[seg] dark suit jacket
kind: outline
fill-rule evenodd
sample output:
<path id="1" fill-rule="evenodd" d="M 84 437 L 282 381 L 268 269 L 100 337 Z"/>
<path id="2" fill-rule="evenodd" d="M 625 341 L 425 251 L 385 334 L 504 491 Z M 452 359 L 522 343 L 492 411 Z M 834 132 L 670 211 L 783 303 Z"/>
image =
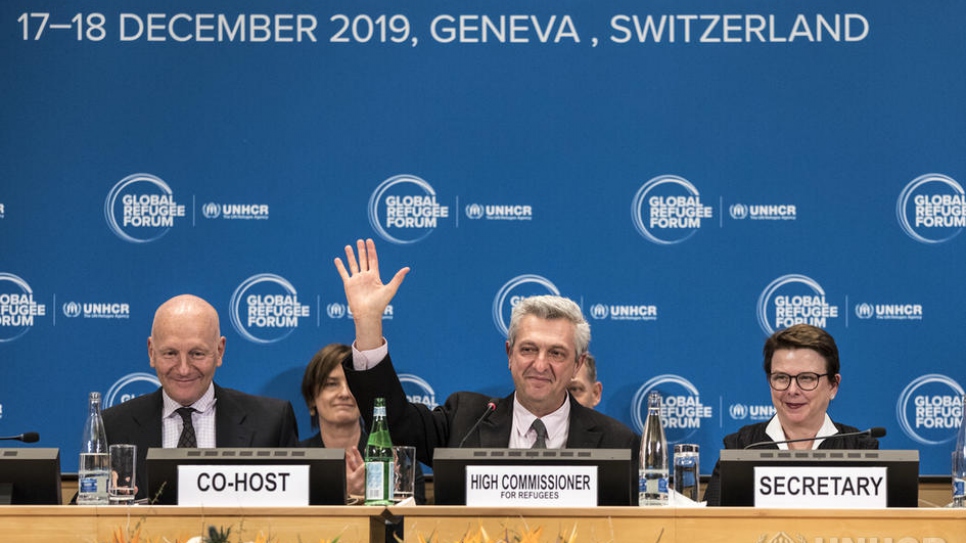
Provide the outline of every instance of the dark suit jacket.
<path id="1" fill-rule="evenodd" d="M 215 384 L 216 446 L 220 448 L 249 447 L 298 447 L 297 425 L 292 406 L 288 401 L 251 395 L 221 387 Z M 136 477 L 138 489 L 137 499 L 146 497 L 147 488 L 145 462 L 148 449 L 152 447 L 162 448 L 162 427 L 161 414 L 163 406 L 162 390 L 132 399 L 102 411 L 108 443 L 128 443 L 137 445 Z"/>
<path id="2" fill-rule="evenodd" d="M 389 357 L 381 361 L 375 368 L 361 372 L 353 370 L 351 356 L 343 363 L 348 382 L 367 424 L 371 426 L 373 402 L 376 397 L 385 397 L 387 405 L 387 420 L 394 443 L 415 446 L 419 461 L 431 466 L 435 447 L 458 447 L 462 446 L 473 448 L 505 448 L 509 445 L 512 426 L 513 395 L 497 400 L 496 408 L 476 430 L 466 435 L 484 412 L 491 397 L 471 392 L 457 392 L 450 396 L 444 404 L 430 411 L 424 404 L 409 403 Z M 567 448 L 594 448 L 631 449 L 635 474 L 639 452 L 640 438 L 622 423 L 608 416 L 583 406 L 570 395 L 570 420 Z"/>
<path id="3" fill-rule="evenodd" d="M 774 441 L 766 433 L 766 428 L 770 421 L 760 423 L 744 426 L 737 432 L 726 436 L 723 441 L 725 449 L 742 449 L 754 443 Z M 851 436 L 847 437 L 831 436 L 824 439 L 817 449 L 879 449 L 878 440 L 869 436 Z M 704 495 L 704 499 L 709 506 L 720 506 L 720 482 L 719 463 L 716 463 L 712 476 Z M 840 434 L 859 432 L 858 428 L 838 423 L 833 423 Z M 756 447 L 756 449 L 779 449 L 778 444 L 773 443 Z"/>

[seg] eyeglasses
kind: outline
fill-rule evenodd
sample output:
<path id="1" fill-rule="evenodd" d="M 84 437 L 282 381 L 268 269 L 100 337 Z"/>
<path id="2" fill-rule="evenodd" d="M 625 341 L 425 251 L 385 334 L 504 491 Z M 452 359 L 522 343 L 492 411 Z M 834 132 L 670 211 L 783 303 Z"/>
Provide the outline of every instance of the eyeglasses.
<path id="1" fill-rule="evenodd" d="M 818 385 L 821 377 L 830 375 L 828 373 L 820 374 L 812 372 L 804 372 L 796 375 L 792 375 L 780 373 L 770 373 L 768 377 L 769 383 L 772 388 L 777 391 L 783 391 L 788 389 L 793 379 L 801 390 L 808 391 L 814 390 Z"/>

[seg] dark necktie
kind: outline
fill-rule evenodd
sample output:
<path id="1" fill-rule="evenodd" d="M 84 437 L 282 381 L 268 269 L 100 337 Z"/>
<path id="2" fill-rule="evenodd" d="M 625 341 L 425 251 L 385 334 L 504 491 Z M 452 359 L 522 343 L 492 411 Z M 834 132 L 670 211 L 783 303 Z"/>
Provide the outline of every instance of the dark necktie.
<path id="1" fill-rule="evenodd" d="M 537 449 L 547 449 L 547 430 L 545 425 L 539 418 L 534 420 L 530 428 L 536 431 L 537 437 L 535 442 L 532 448 Z"/>
<path id="2" fill-rule="evenodd" d="M 177 447 L 180 448 L 196 448 L 197 444 L 195 431 L 192 422 L 191 414 L 197 410 L 190 407 L 182 407 L 176 410 L 176 411 L 182 418 L 184 422 L 182 432 L 179 439 Z"/>

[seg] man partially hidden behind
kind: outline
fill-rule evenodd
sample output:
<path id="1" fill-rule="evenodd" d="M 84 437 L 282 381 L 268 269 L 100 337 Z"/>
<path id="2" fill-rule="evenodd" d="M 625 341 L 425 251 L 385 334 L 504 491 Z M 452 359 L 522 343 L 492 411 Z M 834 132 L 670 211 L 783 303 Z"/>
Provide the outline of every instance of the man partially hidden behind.
<path id="1" fill-rule="evenodd" d="M 388 422 L 395 442 L 415 446 L 420 462 L 431 464 L 435 447 L 544 448 L 598 448 L 631 449 L 633 459 L 638 457 L 639 437 L 619 421 L 580 405 L 568 392 L 567 387 L 583 363 L 590 340 L 590 328 L 576 303 L 560 296 L 535 296 L 522 301 L 513 309 L 505 352 L 516 391 L 496 402 L 496 408 L 483 423 L 469 432 L 487 409 L 489 396 L 471 392 L 457 392 L 432 411 L 422 404 L 409 403 L 388 354 L 388 345 L 382 334 L 382 315 L 410 268 L 402 268 L 385 286 L 380 279 L 375 245 L 371 239 L 357 242 L 358 262 L 351 246 L 346 247 L 348 270 L 339 257 L 335 260 L 355 323 L 356 335 L 352 355 L 344 364 L 347 380 L 364 416 L 370 419 L 374 397 L 386 397 Z"/>
<path id="2" fill-rule="evenodd" d="M 594 408 L 601 402 L 603 384 L 597 378 L 596 358 L 588 352 L 585 357 L 584 363 L 582 367 L 571 381 L 568 387 L 569 392 L 573 395 L 576 400 L 586 407 L 590 408 Z"/>
<path id="3" fill-rule="evenodd" d="M 292 406 L 288 401 L 256 396 L 221 387 L 213 382 L 215 371 L 222 363 L 227 339 L 221 335 L 217 311 L 206 301 L 194 295 L 179 295 L 165 302 L 156 311 L 150 336 L 147 342 L 150 364 L 156 371 L 161 387 L 158 391 L 132 399 L 103 411 L 108 443 L 132 443 L 138 446 L 137 473 L 138 498 L 157 498 L 147 495 L 145 461 L 148 448 L 157 447 L 172 448 L 177 447 L 200 448 L 229 447 L 294 447 L 298 446 L 297 425 Z"/>

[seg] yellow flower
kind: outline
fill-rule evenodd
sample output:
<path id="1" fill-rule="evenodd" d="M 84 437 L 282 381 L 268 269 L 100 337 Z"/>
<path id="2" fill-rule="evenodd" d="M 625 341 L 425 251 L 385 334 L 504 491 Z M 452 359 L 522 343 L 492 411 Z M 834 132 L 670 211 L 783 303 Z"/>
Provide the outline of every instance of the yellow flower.
<path id="1" fill-rule="evenodd" d="M 520 543 L 540 543 L 543 530 L 542 525 L 534 530 L 525 532 L 520 539 Z"/>
<path id="2" fill-rule="evenodd" d="M 523 519 L 523 529 L 515 530 L 508 526 L 503 526 L 500 534 L 492 538 L 481 522 L 478 526 L 469 529 L 454 541 L 442 543 L 577 543 L 577 525 L 575 524 L 568 533 L 565 531 L 557 535 L 552 541 L 543 540 L 544 526 L 530 528 Z M 440 543 L 438 535 L 434 530 L 428 538 L 420 533 L 416 533 L 417 543 Z"/>

